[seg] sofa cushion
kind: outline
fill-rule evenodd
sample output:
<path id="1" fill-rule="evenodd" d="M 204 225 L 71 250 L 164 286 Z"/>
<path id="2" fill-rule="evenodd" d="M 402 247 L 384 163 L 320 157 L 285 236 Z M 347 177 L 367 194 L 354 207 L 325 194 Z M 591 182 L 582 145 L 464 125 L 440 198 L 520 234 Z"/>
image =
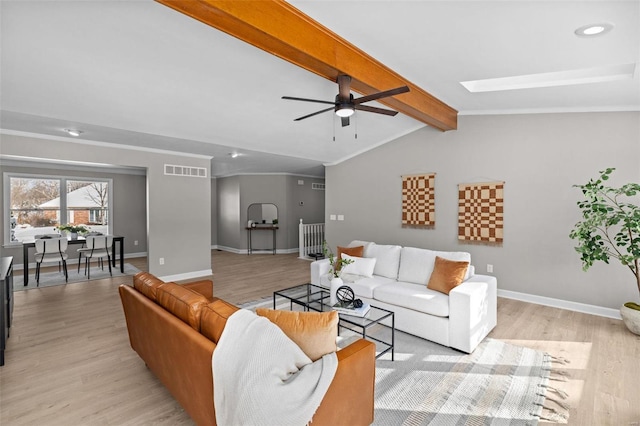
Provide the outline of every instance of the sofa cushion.
<path id="1" fill-rule="evenodd" d="M 313 361 L 320 359 L 323 355 L 331 353 L 336 351 L 337 328 L 339 317 L 337 311 L 321 312 L 311 312 L 285 311 L 262 308 L 257 308 L 255 314 L 265 317 L 278 326 L 292 341 L 296 343 L 309 358 Z"/>
<path id="2" fill-rule="evenodd" d="M 401 258 L 398 276 L 398 280 L 401 281 L 425 285 L 428 283 L 434 268 L 436 256 L 449 260 L 456 261 L 465 261 L 470 263 L 471 258 L 470 253 L 466 252 L 446 252 L 410 247 L 402 248 Z M 464 280 L 468 279 L 470 271 L 468 267 Z"/>
<path id="3" fill-rule="evenodd" d="M 209 302 L 203 295 L 175 283 L 169 282 L 157 288 L 157 303 L 171 313 L 198 331 L 200 330 L 200 318 L 202 308 Z"/>
<path id="4" fill-rule="evenodd" d="M 228 319 L 231 315 L 239 309 L 238 307 L 223 300 L 215 298 L 216 299 L 202 308 L 200 324 L 200 331 L 203 335 L 217 344 Z"/>
<path id="5" fill-rule="evenodd" d="M 428 289 L 423 283 L 422 285 L 398 281 L 392 284 L 378 286 L 373 291 L 374 299 L 386 303 L 403 307 L 428 314 L 441 317 L 449 317 L 449 296 L 437 291 Z"/>
<path id="6" fill-rule="evenodd" d="M 394 279 L 387 278 L 379 276 L 374 276 L 370 278 L 359 276 L 360 275 L 343 274 L 341 278 L 343 279 L 344 285 L 351 287 L 357 297 L 363 297 L 372 299 L 374 294 L 374 289 L 379 286 L 386 285 L 390 285 L 396 282 Z"/>
<path id="7" fill-rule="evenodd" d="M 374 243 L 366 241 L 358 240 L 352 240 L 348 245 L 349 248 L 354 247 L 363 246 L 364 248 L 363 257 L 370 257 L 368 256 L 367 255 L 367 250 L 370 245 Z"/>
<path id="8" fill-rule="evenodd" d="M 155 302 L 157 299 L 157 288 L 166 283 L 153 275 L 147 272 L 138 272 L 133 278 L 134 288 L 144 295 L 149 299 Z"/>
<path id="9" fill-rule="evenodd" d="M 349 247 L 345 247 L 337 246 L 337 254 L 336 259 L 341 259 L 342 253 L 350 256 L 359 257 L 363 257 L 364 249 L 364 245 Z M 341 264 L 336 262 L 336 270 L 341 270 Z"/>
<path id="10" fill-rule="evenodd" d="M 397 280 L 400 263 L 401 246 L 391 245 L 380 245 L 372 243 L 367 247 L 365 249 L 365 257 L 370 258 L 376 258 L 376 263 L 373 274 Z"/>
<path id="11" fill-rule="evenodd" d="M 465 261 L 455 261 L 449 260 L 436 256 L 435 266 L 426 288 L 441 292 L 448 295 L 452 289 L 461 284 L 464 278 L 469 265 L 469 263 Z"/>
<path id="12" fill-rule="evenodd" d="M 365 277 L 372 277 L 376 262 L 376 258 L 366 258 L 353 256 L 343 253 L 342 255 L 342 259 L 351 260 L 352 263 L 345 265 L 342 269 L 343 273 L 357 275 Z"/>

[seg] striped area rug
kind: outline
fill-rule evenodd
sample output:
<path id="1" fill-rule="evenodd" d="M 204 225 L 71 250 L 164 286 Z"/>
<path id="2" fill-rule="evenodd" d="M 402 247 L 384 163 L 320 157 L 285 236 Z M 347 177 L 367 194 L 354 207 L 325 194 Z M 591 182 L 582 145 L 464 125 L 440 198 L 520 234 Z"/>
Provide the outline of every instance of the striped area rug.
<path id="1" fill-rule="evenodd" d="M 568 408 L 556 394 L 549 398 L 549 382 L 552 369 L 552 356 L 543 352 L 518 346 L 487 337 L 472 354 L 467 354 L 396 330 L 395 337 L 395 361 L 391 361 L 390 353 L 376 360 L 375 425 L 435 425 L 440 426 L 459 425 L 536 425 L 541 419 L 567 424 Z M 242 308 L 273 307 L 273 298 L 266 298 L 261 300 L 243 304 Z M 343 330 L 338 346 L 343 347 L 358 336 L 348 336 Z M 378 326 L 367 333 L 388 333 L 387 327 Z M 289 303 L 278 303 L 278 309 L 290 309 Z"/>

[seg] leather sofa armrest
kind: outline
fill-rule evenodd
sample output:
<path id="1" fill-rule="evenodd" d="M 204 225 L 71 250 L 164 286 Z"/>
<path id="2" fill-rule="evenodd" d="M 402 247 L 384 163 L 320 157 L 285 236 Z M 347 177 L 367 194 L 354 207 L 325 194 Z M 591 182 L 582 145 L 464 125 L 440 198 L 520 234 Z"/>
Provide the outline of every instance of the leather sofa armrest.
<path id="1" fill-rule="evenodd" d="M 311 261 L 310 270 L 311 275 L 310 280 L 311 284 L 317 285 L 321 285 L 321 277 L 328 274 L 330 270 L 331 266 L 328 259 L 322 259 L 312 262 Z"/>
<path id="2" fill-rule="evenodd" d="M 210 280 L 202 280 L 200 281 L 192 282 L 184 284 L 183 285 L 188 288 L 203 295 L 209 300 L 213 299 L 213 282 Z"/>
<path id="3" fill-rule="evenodd" d="M 338 368 L 331 384 L 312 420 L 312 425 L 370 425 L 374 418 L 375 363 L 375 344 L 362 338 L 337 352 L 338 362 Z"/>

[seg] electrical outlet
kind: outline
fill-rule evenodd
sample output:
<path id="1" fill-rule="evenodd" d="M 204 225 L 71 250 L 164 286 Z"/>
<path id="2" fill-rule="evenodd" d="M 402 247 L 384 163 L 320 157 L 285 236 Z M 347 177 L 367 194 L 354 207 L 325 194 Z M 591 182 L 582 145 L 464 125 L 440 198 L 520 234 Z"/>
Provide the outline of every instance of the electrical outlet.
<path id="1" fill-rule="evenodd" d="M 163 258 L 159 258 L 159 263 L 160 265 L 164 265 L 165 261 L 165 259 Z"/>
<path id="2" fill-rule="evenodd" d="M 335 214 L 331 214 L 330 216 L 330 220 L 333 221 L 337 220 L 336 219 L 336 215 Z"/>
<path id="3" fill-rule="evenodd" d="M 134 240 L 134 246 L 138 246 L 138 240 Z"/>
<path id="4" fill-rule="evenodd" d="M 492 273 L 493 271 L 493 265 L 491 264 L 487 264 L 487 271 L 488 273 Z"/>
<path id="5" fill-rule="evenodd" d="M 337 218 L 338 221 L 344 221 L 344 215 L 338 215 Z"/>

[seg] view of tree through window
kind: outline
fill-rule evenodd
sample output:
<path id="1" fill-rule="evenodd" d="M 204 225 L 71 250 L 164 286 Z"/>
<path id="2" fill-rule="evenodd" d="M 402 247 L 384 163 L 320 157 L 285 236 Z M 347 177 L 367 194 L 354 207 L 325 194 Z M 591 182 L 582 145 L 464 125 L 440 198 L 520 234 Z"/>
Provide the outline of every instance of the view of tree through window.
<path id="1" fill-rule="evenodd" d="M 77 180 L 62 178 L 48 178 L 24 177 L 10 177 L 10 227 L 11 231 L 10 240 L 15 242 L 33 240 L 35 235 L 58 233 L 56 227 L 61 224 L 83 225 L 93 232 L 109 233 L 109 183 L 105 181 Z M 66 192 L 61 192 L 61 188 L 66 188 Z"/>

